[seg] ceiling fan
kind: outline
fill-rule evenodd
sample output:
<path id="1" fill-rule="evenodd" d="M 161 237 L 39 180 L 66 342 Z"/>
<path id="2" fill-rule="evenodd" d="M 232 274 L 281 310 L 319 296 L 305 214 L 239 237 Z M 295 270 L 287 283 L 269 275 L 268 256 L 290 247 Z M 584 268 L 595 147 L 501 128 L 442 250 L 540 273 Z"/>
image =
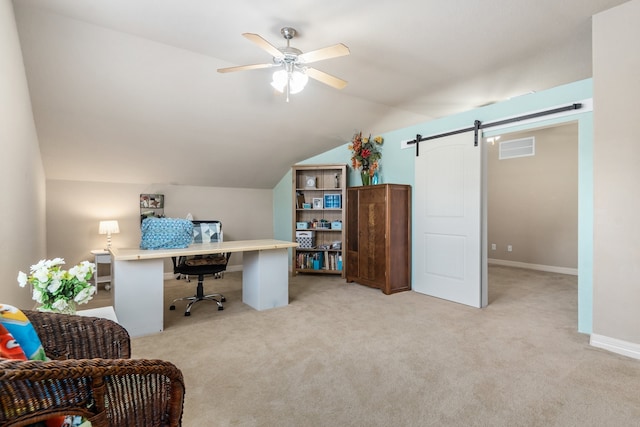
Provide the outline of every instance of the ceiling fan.
<path id="1" fill-rule="evenodd" d="M 241 34 L 246 38 L 273 56 L 272 62 L 223 68 L 216 70 L 223 73 L 246 70 L 279 67 L 280 69 L 274 73 L 271 85 L 280 92 L 286 92 L 287 102 L 289 101 L 289 94 L 294 94 L 300 92 L 306 84 L 309 77 L 340 90 L 347 85 L 346 81 L 314 68 L 307 66 L 308 64 L 327 59 L 348 55 L 350 52 L 348 47 L 341 43 L 305 53 L 294 47 L 290 46 L 290 41 L 297 33 L 295 29 L 290 27 L 281 28 L 281 35 L 286 39 L 286 47 L 276 47 L 257 34 L 249 33 Z"/>

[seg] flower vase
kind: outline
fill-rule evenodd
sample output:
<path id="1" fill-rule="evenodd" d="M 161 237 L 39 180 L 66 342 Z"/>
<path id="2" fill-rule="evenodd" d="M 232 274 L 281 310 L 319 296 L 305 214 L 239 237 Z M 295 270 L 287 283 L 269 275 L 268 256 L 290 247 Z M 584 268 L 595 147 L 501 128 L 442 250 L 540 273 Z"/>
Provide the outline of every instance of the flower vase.
<path id="1" fill-rule="evenodd" d="M 73 315 L 76 314 L 77 310 L 75 301 L 68 301 L 67 306 L 63 309 L 49 308 L 42 306 L 38 307 L 37 310 L 41 312 L 45 312 L 65 314 L 69 314 Z"/>
<path id="2" fill-rule="evenodd" d="M 367 186 L 370 185 L 370 175 L 368 170 L 362 170 L 361 173 L 362 184 L 363 186 Z"/>

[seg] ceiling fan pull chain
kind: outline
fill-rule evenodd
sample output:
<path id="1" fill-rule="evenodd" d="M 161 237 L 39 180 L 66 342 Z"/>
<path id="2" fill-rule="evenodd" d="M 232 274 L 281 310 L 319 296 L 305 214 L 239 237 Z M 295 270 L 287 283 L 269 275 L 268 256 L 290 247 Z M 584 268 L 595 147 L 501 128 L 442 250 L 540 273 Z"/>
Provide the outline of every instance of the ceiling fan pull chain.
<path id="1" fill-rule="evenodd" d="M 286 85 L 286 100 L 287 104 L 289 102 L 290 86 L 291 77 L 291 73 L 288 73 L 288 75 Z"/>
<path id="2" fill-rule="evenodd" d="M 287 75 L 286 88 L 286 100 L 287 104 L 289 102 L 290 88 L 292 76 L 293 66 L 292 62 L 286 62 Z M 289 43 L 289 39 L 287 39 L 287 46 Z"/>

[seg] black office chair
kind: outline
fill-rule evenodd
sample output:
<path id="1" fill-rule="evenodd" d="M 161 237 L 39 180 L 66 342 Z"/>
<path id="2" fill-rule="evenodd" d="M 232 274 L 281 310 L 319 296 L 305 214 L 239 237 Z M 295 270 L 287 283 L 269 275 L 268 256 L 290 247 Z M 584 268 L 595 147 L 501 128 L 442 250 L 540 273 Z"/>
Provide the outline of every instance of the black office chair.
<path id="1" fill-rule="evenodd" d="M 231 253 L 224 253 L 222 254 L 202 255 L 186 257 L 172 257 L 174 274 L 185 276 L 188 282 L 190 276 L 198 276 L 198 282 L 196 290 L 196 295 L 192 296 L 175 299 L 170 306 L 170 310 L 175 310 L 177 301 L 189 301 L 186 307 L 185 316 L 190 316 L 190 312 L 193 305 L 198 301 L 207 300 L 216 302 L 219 311 L 224 309 L 222 303 L 227 300 L 222 294 L 218 293 L 205 295 L 203 287 L 204 276 L 212 274 L 215 279 L 222 278 L 227 266 Z M 220 221 L 193 221 L 194 225 L 194 243 L 202 243 L 217 242 L 222 240 L 222 226 Z"/>

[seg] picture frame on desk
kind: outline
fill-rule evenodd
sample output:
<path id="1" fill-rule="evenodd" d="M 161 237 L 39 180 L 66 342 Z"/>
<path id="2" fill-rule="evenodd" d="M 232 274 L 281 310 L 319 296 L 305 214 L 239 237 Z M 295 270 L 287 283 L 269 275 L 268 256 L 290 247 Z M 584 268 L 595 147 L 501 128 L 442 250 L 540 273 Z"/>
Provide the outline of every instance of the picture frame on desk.
<path id="1" fill-rule="evenodd" d="M 323 199 L 321 198 L 313 198 L 312 201 L 313 205 L 313 209 L 323 209 L 324 205 L 323 204 Z"/>

